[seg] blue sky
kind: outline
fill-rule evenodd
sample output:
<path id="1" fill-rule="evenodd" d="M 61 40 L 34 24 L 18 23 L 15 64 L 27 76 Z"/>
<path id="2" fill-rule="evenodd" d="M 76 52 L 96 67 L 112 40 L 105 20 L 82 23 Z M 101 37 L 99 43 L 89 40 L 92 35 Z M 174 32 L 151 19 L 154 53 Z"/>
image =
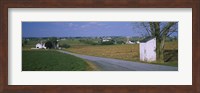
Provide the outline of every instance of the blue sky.
<path id="1" fill-rule="evenodd" d="M 141 36 L 141 35 L 146 33 L 145 29 L 140 28 L 136 22 L 135 23 L 133 22 L 22 22 L 22 36 L 25 37 L 87 37 L 106 36 Z"/>

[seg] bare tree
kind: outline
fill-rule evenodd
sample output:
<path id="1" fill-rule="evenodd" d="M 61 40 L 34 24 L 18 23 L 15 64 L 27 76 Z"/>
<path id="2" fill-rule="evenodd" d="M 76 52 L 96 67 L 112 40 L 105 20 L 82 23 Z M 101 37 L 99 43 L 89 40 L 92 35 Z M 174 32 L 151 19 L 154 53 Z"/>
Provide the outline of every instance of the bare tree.
<path id="1" fill-rule="evenodd" d="M 156 60 L 159 62 L 164 62 L 164 51 L 165 41 L 168 36 L 173 35 L 171 34 L 178 31 L 178 29 L 177 22 L 144 22 L 140 24 L 146 29 L 144 30 L 146 30 L 148 35 L 151 36 L 156 37 Z"/>

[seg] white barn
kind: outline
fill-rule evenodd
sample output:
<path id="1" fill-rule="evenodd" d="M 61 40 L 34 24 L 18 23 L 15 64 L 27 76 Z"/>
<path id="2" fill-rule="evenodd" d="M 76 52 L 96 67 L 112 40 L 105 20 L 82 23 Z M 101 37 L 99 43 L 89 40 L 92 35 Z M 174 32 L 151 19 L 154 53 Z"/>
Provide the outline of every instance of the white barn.
<path id="1" fill-rule="evenodd" d="M 156 61 L 156 38 L 147 38 L 143 40 L 140 42 L 140 61 L 150 62 L 155 61 Z"/>
<path id="2" fill-rule="evenodd" d="M 46 49 L 45 44 L 39 43 L 36 44 L 36 49 L 42 49 L 42 48 Z"/>
<path id="3" fill-rule="evenodd" d="M 107 42 L 111 40 L 113 38 L 109 37 L 104 37 L 103 39 L 102 37 L 102 42 Z"/>

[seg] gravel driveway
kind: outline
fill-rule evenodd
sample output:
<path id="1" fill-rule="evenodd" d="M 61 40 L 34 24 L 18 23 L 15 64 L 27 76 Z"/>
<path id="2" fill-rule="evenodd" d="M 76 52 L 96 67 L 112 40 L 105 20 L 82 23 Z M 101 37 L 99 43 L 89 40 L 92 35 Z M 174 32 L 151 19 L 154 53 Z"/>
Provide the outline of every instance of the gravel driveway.
<path id="1" fill-rule="evenodd" d="M 178 67 L 164 66 L 162 65 L 148 64 L 136 62 L 128 61 L 121 60 L 109 58 L 98 57 L 85 55 L 79 54 L 77 54 L 61 50 L 57 50 L 60 52 L 67 54 L 73 55 L 80 58 L 87 60 L 88 60 L 94 64 L 99 70 L 104 71 L 178 71 Z"/>

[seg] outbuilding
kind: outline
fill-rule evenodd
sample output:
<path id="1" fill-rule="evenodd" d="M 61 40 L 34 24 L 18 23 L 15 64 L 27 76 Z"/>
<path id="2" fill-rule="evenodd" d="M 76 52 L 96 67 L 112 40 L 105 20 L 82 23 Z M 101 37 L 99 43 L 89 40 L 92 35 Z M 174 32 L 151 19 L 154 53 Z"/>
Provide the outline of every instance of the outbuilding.
<path id="1" fill-rule="evenodd" d="M 140 42 L 140 61 L 150 62 L 155 61 L 156 61 L 156 38 L 154 37 L 148 37 L 146 38 L 141 41 Z"/>

